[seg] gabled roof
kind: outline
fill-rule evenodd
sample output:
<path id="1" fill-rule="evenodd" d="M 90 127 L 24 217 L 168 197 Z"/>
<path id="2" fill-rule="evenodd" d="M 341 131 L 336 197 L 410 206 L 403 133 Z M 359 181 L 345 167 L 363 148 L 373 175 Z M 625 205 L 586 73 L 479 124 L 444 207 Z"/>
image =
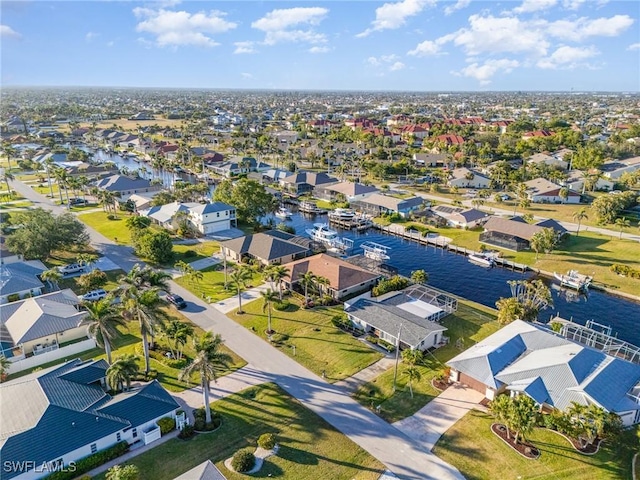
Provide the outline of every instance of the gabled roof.
<path id="1" fill-rule="evenodd" d="M 4 264 L 0 265 L 0 290 L 4 296 L 33 289 L 43 288 L 44 284 L 36 277 L 46 269 L 24 262 L 17 262 L 9 264 Z"/>
<path id="2" fill-rule="evenodd" d="M 323 172 L 319 173 L 303 171 L 299 171 L 282 179 L 281 181 L 288 184 L 308 184 L 314 186 L 329 184 L 339 182 L 336 178 L 331 177 L 327 174 Z"/>
<path id="3" fill-rule="evenodd" d="M 308 248 L 296 244 L 288 240 L 280 238 L 264 233 L 258 233 L 221 242 L 221 245 L 239 254 L 248 254 L 254 257 L 270 261 L 290 255 L 304 254 L 308 252 Z"/>
<path id="4" fill-rule="evenodd" d="M 189 208 L 191 212 L 196 213 L 201 215 L 218 212 L 225 211 L 235 211 L 235 207 L 231 205 L 221 202 L 212 202 L 214 203 L 198 204 L 195 206 Z"/>
<path id="5" fill-rule="evenodd" d="M 352 196 L 361 195 L 369 193 L 378 192 L 378 190 L 376 187 L 355 182 L 341 182 L 333 184 L 324 187 L 325 190 L 334 191 L 332 192 L 340 193 L 346 196 Z"/>
<path id="6" fill-rule="evenodd" d="M 96 186 L 101 189 L 114 192 L 140 189 L 152 186 L 149 180 L 140 178 L 134 178 L 117 174 L 98 180 Z"/>
<path id="7" fill-rule="evenodd" d="M 544 178 L 540 177 L 535 179 L 530 180 L 523 183 L 526 187 L 527 193 L 533 196 L 558 196 L 559 192 L 562 187 Z M 568 192 L 568 196 L 579 196 L 579 194 L 570 190 Z"/>
<path id="8" fill-rule="evenodd" d="M 359 299 L 353 304 L 346 308 L 345 312 L 390 335 L 397 338 L 399 331 L 401 341 L 414 348 L 418 346 L 424 339 L 434 332 L 446 331 L 448 329 L 437 323 L 420 317 L 403 309 L 398 306 L 381 303 L 367 299 Z"/>
<path id="9" fill-rule="evenodd" d="M 195 467 L 174 479 L 175 480 L 226 480 L 226 478 L 214 464 L 209 459 L 201 464 Z"/>
<path id="10" fill-rule="evenodd" d="M 508 219 L 493 216 L 485 223 L 484 227 L 485 231 L 492 231 L 501 233 L 526 240 L 530 240 L 536 232 L 542 231 L 543 227 Z"/>
<path id="11" fill-rule="evenodd" d="M 373 273 L 342 260 L 325 254 L 319 254 L 292 262 L 285 264 L 289 271 L 289 277 L 293 283 L 299 281 L 301 275 L 310 271 L 316 275 L 328 278 L 330 287 L 336 290 L 343 290 L 372 280 L 379 277 L 380 275 Z"/>
<path id="12" fill-rule="evenodd" d="M 385 208 L 389 210 L 399 211 L 405 208 L 411 208 L 415 206 L 419 206 L 424 203 L 424 199 L 420 197 L 399 198 L 379 193 L 374 193 L 359 201 L 360 202 L 378 206 Z"/>
<path id="13" fill-rule="evenodd" d="M 179 405 L 173 398 L 157 381 L 153 381 L 140 389 L 127 392 L 118 395 L 102 405 L 97 411 L 102 414 L 125 419 L 133 425 L 140 425 L 169 412 L 179 408 Z"/>

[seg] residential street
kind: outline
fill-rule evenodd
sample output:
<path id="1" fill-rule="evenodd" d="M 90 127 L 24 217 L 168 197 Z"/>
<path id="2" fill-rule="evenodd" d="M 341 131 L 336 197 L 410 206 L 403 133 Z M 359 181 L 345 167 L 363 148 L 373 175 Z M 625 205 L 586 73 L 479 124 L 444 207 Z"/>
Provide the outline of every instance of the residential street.
<path id="1" fill-rule="evenodd" d="M 181 311 L 192 321 L 204 329 L 220 333 L 225 340 L 226 345 L 246 360 L 264 380 L 278 383 L 281 387 L 381 461 L 400 478 L 413 479 L 464 479 L 458 471 L 431 453 L 422 445 L 356 402 L 340 387 L 329 384 L 211 306 L 202 305 L 201 300 L 172 281 L 172 289 L 189 303 L 188 308 Z M 127 271 L 138 261 L 130 247 L 115 244 L 90 228 L 86 228 L 91 233 L 91 241 L 96 249 Z M 18 181 L 14 181 L 13 186 L 16 191 L 39 206 L 61 213 L 67 209 L 53 205 L 49 200 Z"/>

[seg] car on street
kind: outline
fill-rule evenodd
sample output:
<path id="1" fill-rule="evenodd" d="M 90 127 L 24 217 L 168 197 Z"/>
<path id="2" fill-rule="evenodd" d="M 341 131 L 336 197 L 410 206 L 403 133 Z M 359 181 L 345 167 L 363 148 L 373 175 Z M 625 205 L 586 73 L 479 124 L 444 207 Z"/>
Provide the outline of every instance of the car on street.
<path id="1" fill-rule="evenodd" d="M 70 206 L 74 206 L 85 205 L 88 203 L 85 199 L 79 198 L 70 198 L 68 203 L 69 203 Z"/>
<path id="2" fill-rule="evenodd" d="M 86 293 L 86 294 L 80 296 L 81 301 L 96 301 L 104 298 L 107 296 L 107 292 L 103 289 L 97 289 Z"/>
<path id="3" fill-rule="evenodd" d="M 167 300 L 167 301 L 173 305 L 178 309 L 182 309 L 186 308 L 187 305 L 185 301 L 181 296 L 174 294 L 170 294 L 166 296 Z"/>
<path id="4" fill-rule="evenodd" d="M 81 272 L 84 272 L 85 268 L 84 264 L 77 263 L 74 263 L 60 267 L 59 268 L 59 272 L 64 275 L 68 275 Z"/>

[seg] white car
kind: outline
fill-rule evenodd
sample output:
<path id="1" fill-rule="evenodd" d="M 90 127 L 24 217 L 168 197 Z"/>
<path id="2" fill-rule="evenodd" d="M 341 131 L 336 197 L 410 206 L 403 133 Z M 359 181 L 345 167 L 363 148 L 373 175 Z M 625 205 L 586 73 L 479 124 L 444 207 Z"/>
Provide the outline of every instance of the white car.
<path id="1" fill-rule="evenodd" d="M 107 293 L 104 289 L 98 289 L 88 292 L 79 298 L 83 301 L 96 301 L 106 297 Z"/>
<path id="2" fill-rule="evenodd" d="M 85 265 L 78 263 L 74 263 L 65 266 L 59 267 L 59 272 L 63 274 L 64 275 L 75 274 L 73 273 L 83 272 L 85 269 Z"/>

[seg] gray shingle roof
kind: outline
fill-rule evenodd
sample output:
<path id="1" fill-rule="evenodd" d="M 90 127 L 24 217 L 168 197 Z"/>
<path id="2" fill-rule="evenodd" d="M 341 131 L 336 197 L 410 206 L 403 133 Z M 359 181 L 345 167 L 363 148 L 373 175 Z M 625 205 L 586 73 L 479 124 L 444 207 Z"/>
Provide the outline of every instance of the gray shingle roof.
<path id="1" fill-rule="evenodd" d="M 304 254 L 310 251 L 306 248 L 286 240 L 262 233 L 250 235 L 222 242 L 220 244 L 231 250 L 240 254 L 249 254 L 254 257 L 269 261 L 290 255 Z"/>
<path id="2" fill-rule="evenodd" d="M 17 262 L 15 263 L 0 265 L 0 292 L 4 295 L 8 295 L 33 289 L 43 288 L 44 284 L 36 277 L 46 269 L 34 266 L 24 262 Z"/>
<path id="3" fill-rule="evenodd" d="M 101 189 L 115 192 L 147 188 L 151 186 L 150 181 L 142 178 L 133 178 L 118 174 L 107 177 L 100 180 L 96 183 L 96 186 Z"/>
<path id="4" fill-rule="evenodd" d="M 226 480 L 226 478 L 214 464 L 209 460 L 206 461 L 174 479 L 175 480 Z"/>
<path id="5" fill-rule="evenodd" d="M 422 318 L 393 305 L 388 305 L 366 299 L 360 299 L 353 304 L 345 309 L 345 312 L 390 335 L 397 338 L 399 330 L 400 332 L 400 340 L 414 348 L 432 333 L 448 330 L 440 324 Z"/>

